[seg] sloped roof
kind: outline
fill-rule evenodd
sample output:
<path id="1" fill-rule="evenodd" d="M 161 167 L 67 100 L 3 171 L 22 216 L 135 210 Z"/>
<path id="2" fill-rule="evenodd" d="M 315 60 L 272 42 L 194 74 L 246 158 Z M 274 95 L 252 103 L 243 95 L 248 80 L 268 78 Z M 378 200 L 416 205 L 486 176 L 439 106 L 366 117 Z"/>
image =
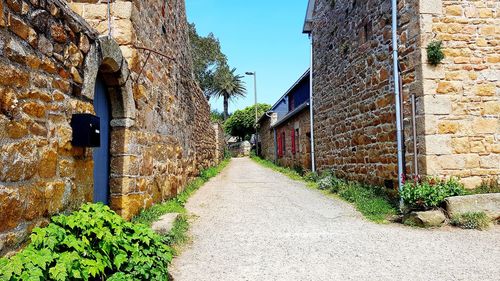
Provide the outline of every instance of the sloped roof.
<path id="1" fill-rule="evenodd" d="M 303 33 L 304 33 L 308 34 L 312 32 L 313 15 L 315 3 L 315 0 L 309 0 L 308 3 L 306 15 L 303 28 Z"/>

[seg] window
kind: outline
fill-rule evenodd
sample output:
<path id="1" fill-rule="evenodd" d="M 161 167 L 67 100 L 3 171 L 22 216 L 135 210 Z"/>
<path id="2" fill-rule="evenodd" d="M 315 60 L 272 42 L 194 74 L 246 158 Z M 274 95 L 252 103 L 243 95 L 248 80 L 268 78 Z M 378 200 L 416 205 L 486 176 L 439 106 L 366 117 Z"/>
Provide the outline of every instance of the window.
<path id="1" fill-rule="evenodd" d="M 295 108 L 295 99 L 293 95 L 294 94 L 290 95 L 289 94 L 288 103 L 288 111 L 290 112 L 294 110 Z"/>

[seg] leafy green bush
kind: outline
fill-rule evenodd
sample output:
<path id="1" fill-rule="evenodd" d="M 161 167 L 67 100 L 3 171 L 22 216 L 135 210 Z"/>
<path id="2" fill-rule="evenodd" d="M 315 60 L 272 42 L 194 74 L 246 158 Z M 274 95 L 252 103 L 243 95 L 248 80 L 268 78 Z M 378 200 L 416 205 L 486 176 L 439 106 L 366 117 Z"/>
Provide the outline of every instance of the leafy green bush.
<path id="1" fill-rule="evenodd" d="M 484 230 L 488 228 L 490 223 L 490 220 L 487 215 L 483 212 L 470 212 L 466 213 L 455 215 L 451 218 L 451 224 L 465 229 L 473 229 Z"/>
<path id="2" fill-rule="evenodd" d="M 168 273 L 167 269 L 172 257 L 171 248 L 166 245 L 164 239 L 155 233 L 144 225 L 127 222 L 107 207 L 101 204 L 84 204 L 80 210 L 68 215 L 55 216 L 47 227 L 34 229 L 31 238 L 31 243 L 23 250 L 9 259 L 0 259 L 0 280 L 150 280 L 165 280 Z"/>
<path id="3" fill-rule="evenodd" d="M 458 180 L 453 178 L 446 180 L 441 180 L 433 178 L 428 178 L 418 181 L 406 181 L 403 186 L 403 189 L 400 196 L 410 209 L 417 210 L 425 210 L 437 207 L 441 205 L 447 197 L 463 195 L 466 193 L 463 185 Z"/>
<path id="4" fill-rule="evenodd" d="M 442 50 L 442 42 L 440 41 L 434 41 L 430 43 L 429 43 L 427 47 L 427 57 L 429 64 L 433 65 L 434 66 L 438 65 L 444 58 L 445 56 Z"/>

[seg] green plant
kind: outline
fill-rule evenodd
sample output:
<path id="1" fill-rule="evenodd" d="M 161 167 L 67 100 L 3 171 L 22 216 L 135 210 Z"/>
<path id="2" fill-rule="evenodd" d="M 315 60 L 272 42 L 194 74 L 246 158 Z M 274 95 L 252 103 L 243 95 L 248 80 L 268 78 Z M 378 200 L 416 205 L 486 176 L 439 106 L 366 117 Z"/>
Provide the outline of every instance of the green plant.
<path id="1" fill-rule="evenodd" d="M 442 42 L 440 41 L 434 41 L 430 43 L 429 43 L 427 47 L 427 57 L 429 64 L 433 65 L 434 66 L 438 65 L 445 57 L 445 56 L 442 50 Z"/>
<path id="2" fill-rule="evenodd" d="M 404 202 L 410 209 L 419 210 L 425 210 L 437 207 L 441 205 L 447 197 L 463 195 L 466 193 L 464 187 L 457 179 L 453 178 L 447 180 L 443 180 L 432 178 L 426 178 L 419 181 L 406 181 L 404 184 L 400 195 Z"/>
<path id="3" fill-rule="evenodd" d="M 315 181 L 319 180 L 319 176 L 318 173 L 309 171 L 308 173 L 307 171 L 303 177 L 306 181 L 311 182 L 317 182 Z"/>
<path id="4" fill-rule="evenodd" d="M 255 105 L 249 106 L 241 110 L 237 110 L 226 120 L 224 125 L 225 131 L 229 135 L 237 137 L 242 140 L 250 140 L 250 136 L 255 132 Z M 269 110 L 271 106 L 267 104 L 262 104 L 258 103 L 257 106 L 257 112 L 258 116 L 261 116 Z"/>
<path id="5" fill-rule="evenodd" d="M 172 258 L 172 249 L 165 244 L 164 238 L 156 234 L 146 226 L 127 222 L 107 207 L 101 204 L 85 204 L 78 210 L 69 215 L 61 215 L 53 217 L 51 222 L 47 227 L 34 229 L 31 238 L 31 243 L 22 251 L 9 259 L 0 259 L 0 280 L 101 280 L 105 279 L 114 280 L 164 280 L 168 273 L 167 270 Z"/>
<path id="6" fill-rule="evenodd" d="M 483 212 L 470 212 L 466 213 L 455 215 L 451 218 L 451 224 L 465 229 L 474 229 L 483 230 L 488 229 L 490 224 L 490 220 L 487 215 Z"/>
<path id="7" fill-rule="evenodd" d="M 487 180 L 483 180 L 481 184 L 476 188 L 471 190 L 468 190 L 468 194 L 477 194 L 496 193 L 500 193 L 500 183 L 498 179 L 498 177 L 493 177 Z"/>

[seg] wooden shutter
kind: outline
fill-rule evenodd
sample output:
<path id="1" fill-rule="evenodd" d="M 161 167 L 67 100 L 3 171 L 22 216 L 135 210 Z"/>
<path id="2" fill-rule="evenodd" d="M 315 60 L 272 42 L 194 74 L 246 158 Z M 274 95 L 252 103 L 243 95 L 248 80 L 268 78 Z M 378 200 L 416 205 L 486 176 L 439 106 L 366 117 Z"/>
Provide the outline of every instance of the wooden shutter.
<path id="1" fill-rule="evenodd" d="M 292 154 L 295 154 L 296 153 L 295 134 L 295 130 L 293 129 L 291 129 L 291 142 L 292 150 Z"/>

